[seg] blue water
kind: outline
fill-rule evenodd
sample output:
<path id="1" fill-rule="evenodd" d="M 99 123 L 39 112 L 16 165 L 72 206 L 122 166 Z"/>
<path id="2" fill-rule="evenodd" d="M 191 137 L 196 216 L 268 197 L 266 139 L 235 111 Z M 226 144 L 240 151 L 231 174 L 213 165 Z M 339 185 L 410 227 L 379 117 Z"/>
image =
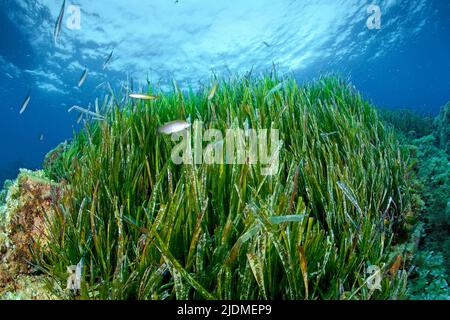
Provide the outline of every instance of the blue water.
<path id="1" fill-rule="evenodd" d="M 133 78 L 136 87 L 146 82 L 147 77 L 164 88 L 175 78 L 182 86 L 195 86 L 208 80 L 213 71 L 220 75 L 243 73 L 252 68 L 256 72 L 270 69 L 273 63 L 283 72 L 291 73 L 301 81 L 312 79 L 323 73 L 336 72 L 350 79 L 361 92 L 376 105 L 391 108 L 410 108 L 421 112 L 435 114 L 450 98 L 450 0 L 386 0 L 382 1 L 280 0 L 160 0 L 144 1 L 140 0 L 66 1 L 66 9 L 60 37 L 56 46 L 53 40 L 53 30 L 62 4 L 61 0 L 0 0 L 0 184 L 4 179 L 16 177 L 19 167 L 39 168 L 47 151 L 71 136 L 76 128 L 76 114 L 66 112 L 74 103 L 85 107 L 104 91 L 95 87 L 106 79 L 117 89 L 122 81 Z M 76 85 L 85 66 L 90 70 L 87 80 L 80 89 Z M 31 101 L 26 111 L 19 116 L 20 106 L 30 89 Z M 378 5 L 381 19 L 372 19 L 373 11 L 367 11 L 369 4 Z M 103 71 L 102 64 L 113 48 L 113 58 L 107 69 Z M 374 28 L 376 22 L 380 22 L 380 29 Z"/>

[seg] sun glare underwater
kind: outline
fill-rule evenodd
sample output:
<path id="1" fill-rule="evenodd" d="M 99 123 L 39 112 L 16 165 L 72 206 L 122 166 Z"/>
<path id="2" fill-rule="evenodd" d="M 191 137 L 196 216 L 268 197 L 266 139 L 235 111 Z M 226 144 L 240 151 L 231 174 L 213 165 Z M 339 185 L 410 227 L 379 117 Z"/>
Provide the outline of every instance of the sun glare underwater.
<path id="1" fill-rule="evenodd" d="M 445 0 L 346 0 L 338 1 L 316 0 L 180 0 L 130 1 L 0 0 L 0 151 L 0 299 L 200 299 L 267 300 L 391 299 L 450 300 L 450 255 L 450 2 Z"/>

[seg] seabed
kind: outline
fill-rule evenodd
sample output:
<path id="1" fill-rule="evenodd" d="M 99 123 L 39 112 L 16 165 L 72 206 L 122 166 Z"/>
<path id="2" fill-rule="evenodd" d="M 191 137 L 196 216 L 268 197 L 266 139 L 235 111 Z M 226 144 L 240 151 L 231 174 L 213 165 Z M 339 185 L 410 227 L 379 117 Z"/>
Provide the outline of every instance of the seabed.
<path id="1" fill-rule="evenodd" d="M 449 299 L 450 143 L 450 102 L 435 119 L 405 111 L 378 110 L 362 97 L 351 84 L 331 75 L 300 86 L 293 78 L 272 76 L 213 79 L 210 87 L 182 92 L 177 86 L 168 95 L 149 87 L 147 94 L 159 97 L 152 100 L 132 100 L 114 96 L 104 104 L 100 117 L 87 115 L 83 130 L 48 154 L 41 171 L 22 170 L 16 180 L 7 182 L 0 198 L 0 299 L 278 299 Z M 230 128 L 277 130 L 282 144 L 275 173 L 264 175 L 264 165 L 258 162 L 173 163 L 171 156 L 175 142 L 157 130 L 165 123 L 185 119 L 202 121 L 205 127 L 223 132 Z M 68 289 L 68 267 L 80 274 Z"/>

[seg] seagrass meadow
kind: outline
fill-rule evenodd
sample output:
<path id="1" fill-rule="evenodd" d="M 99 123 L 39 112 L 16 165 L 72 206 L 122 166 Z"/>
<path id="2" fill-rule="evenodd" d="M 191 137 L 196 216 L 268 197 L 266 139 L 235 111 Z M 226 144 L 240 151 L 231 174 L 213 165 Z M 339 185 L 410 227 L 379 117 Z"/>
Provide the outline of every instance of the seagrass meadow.
<path id="1" fill-rule="evenodd" d="M 147 92 L 160 97 L 151 101 L 121 99 L 120 93 L 112 97 L 112 106 L 103 110 L 105 121 L 89 120 L 72 140 L 56 149 L 47 158 L 42 175 L 57 185 L 58 195 L 51 198 L 52 210 L 46 210 L 46 237 L 31 245 L 33 272 L 44 277 L 47 290 L 57 297 L 66 299 L 401 299 L 407 296 L 407 267 L 410 257 L 407 248 L 413 222 L 418 212 L 417 196 L 413 190 L 411 153 L 399 143 L 393 129 L 382 121 L 373 106 L 361 96 L 351 84 L 337 77 L 328 76 L 301 85 L 291 78 L 274 74 L 257 77 L 246 76 L 212 80 L 211 84 L 199 90 L 182 91 L 175 85 L 169 94 L 150 87 Z M 157 132 L 160 125 L 176 119 L 202 120 L 206 127 L 220 130 L 248 126 L 255 129 L 277 129 L 283 142 L 279 155 L 279 168 L 275 175 L 263 175 L 261 164 L 173 164 L 171 154 L 175 141 Z M 67 268 L 80 263 L 82 267 L 81 291 L 74 294 L 66 290 Z M 375 265 L 380 271 L 380 285 L 377 289 L 369 285 L 373 280 L 368 270 Z M 218 85 L 214 96 L 208 98 L 208 92 L 216 81 Z"/>

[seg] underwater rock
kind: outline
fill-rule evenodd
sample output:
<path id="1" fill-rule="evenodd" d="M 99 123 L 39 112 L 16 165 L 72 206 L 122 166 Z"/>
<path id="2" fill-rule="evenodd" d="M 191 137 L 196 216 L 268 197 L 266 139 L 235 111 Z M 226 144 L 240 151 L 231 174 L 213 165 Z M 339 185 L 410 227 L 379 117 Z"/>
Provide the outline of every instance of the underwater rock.
<path id="1" fill-rule="evenodd" d="M 44 161 L 44 167 L 48 167 L 52 165 L 59 157 L 64 150 L 65 150 L 66 144 L 67 143 L 62 143 L 57 146 L 57 147 L 46 154 Z"/>
<path id="2" fill-rule="evenodd" d="M 32 249 L 38 245 L 42 247 L 48 242 L 48 233 L 46 224 L 46 220 L 52 213 L 52 203 L 60 197 L 60 189 L 58 185 L 45 178 L 42 171 L 33 172 L 26 170 L 21 170 L 17 180 L 6 185 L 7 189 L 7 193 L 3 198 L 3 203 L 0 209 L 0 291 L 8 291 L 11 287 L 16 288 L 21 286 L 18 284 L 24 280 L 19 276 L 32 274 L 35 270 L 31 267 L 30 263 L 33 259 Z"/>
<path id="3" fill-rule="evenodd" d="M 0 290 L 0 300 L 55 300 L 58 298 L 48 290 L 46 288 L 46 280 L 45 276 L 41 275 L 37 276 L 33 275 L 17 275 L 12 281 L 2 284 L 2 288 Z"/>
<path id="4" fill-rule="evenodd" d="M 410 233 L 410 242 L 405 246 L 399 246 L 398 250 L 406 252 L 412 257 L 411 261 L 412 265 L 408 283 L 409 296 L 413 299 L 450 299 L 450 269 L 450 240 L 449 236 L 450 224 L 450 165 L 449 158 L 450 144 L 449 140 L 450 132 L 450 103 L 448 103 L 431 123 L 433 124 L 430 132 L 429 117 L 398 111 L 381 112 L 383 119 L 394 128 L 413 159 L 411 168 L 414 175 L 413 185 L 416 207 L 412 212 L 421 214 L 417 217 L 408 213 L 404 217 L 408 224 Z M 418 135 L 410 134 L 411 130 L 419 127 L 426 128 Z"/>

